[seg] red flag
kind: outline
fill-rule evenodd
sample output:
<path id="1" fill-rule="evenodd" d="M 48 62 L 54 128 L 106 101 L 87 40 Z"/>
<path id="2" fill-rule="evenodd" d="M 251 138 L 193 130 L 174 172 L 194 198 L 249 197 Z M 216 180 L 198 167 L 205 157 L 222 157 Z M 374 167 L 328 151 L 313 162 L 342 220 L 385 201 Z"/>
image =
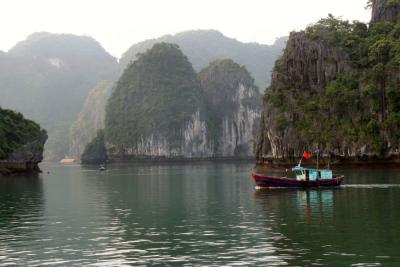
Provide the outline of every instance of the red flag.
<path id="1" fill-rule="evenodd" d="M 310 153 L 305 152 L 304 151 L 303 156 L 305 159 L 310 159 L 312 156 Z"/>

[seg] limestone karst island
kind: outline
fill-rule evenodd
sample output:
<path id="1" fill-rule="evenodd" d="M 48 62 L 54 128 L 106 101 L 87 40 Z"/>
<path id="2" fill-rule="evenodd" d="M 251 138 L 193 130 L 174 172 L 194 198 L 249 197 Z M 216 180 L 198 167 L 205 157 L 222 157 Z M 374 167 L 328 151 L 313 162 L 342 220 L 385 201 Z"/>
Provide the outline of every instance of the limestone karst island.
<path id="1" fill-rule="evenodd" d="M 400 87 L 400 0 L 214 1 L 210 0 L 98 1 L 58 0 L 17 1 L 3 0 L 2 5 L 0 47 L 0 266 L 400 266 Z"/>
<path id="2" fill-rule="evenodd" d="M 363 161 L 376 160 L 400 162 L 399 152 L 400 144 L 400 89 L 399 84 L 400 44 L 397 20 L 400 10 L 399 1 L 371 1 L 367 4 L 372 5 L 372 17 L 369 24 L 341 20 L 330 15 L 302 31 L 291 33 L 284 52 L 276 62 L 272 74 L 271 83 L 264 96 L 262 117 L 257 142 L 256 155 L 259 163 L 273 159 L 287 160 L 299 158 L 305 150 L 318 151 L 323 156 L 348 161 Z"/>

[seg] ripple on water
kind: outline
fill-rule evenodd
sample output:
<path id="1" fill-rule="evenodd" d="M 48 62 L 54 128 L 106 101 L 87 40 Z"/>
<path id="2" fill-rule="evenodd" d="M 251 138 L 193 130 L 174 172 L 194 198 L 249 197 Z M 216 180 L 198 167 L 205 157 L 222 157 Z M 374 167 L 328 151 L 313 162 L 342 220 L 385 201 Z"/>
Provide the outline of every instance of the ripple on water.
<path id="1" fill-rule="evenodd" d="M 372 189 L 381 189 L 396 188 L 400 188 L 400 184 L 347 184 L 340 186 L 343 188 L 355 188 Z"/>
<path id="2" fill-rule="evenodd" d="M 96 172 L 82 171 L 79 166 L 70 168 L 62 177 L 43 178 L 44 189 L 40 196 L 16 198 L 14 202 L 6 205 L 0 201 L 0 213 L 4 219 L 0 220 L 0 266 L 20 265 L 41 266 L 49 265 L 102 266 L 156 265 L 195 265 L 222 266 L 327 265 L 330 259 L 348 260 L 347 266 L 378 266 L 385 260 L 390 260 L 385 251 L 380 251 L 379 256 L 363 257 L 354 251 L 340 251 L 335 243 L 306 243 L 305 238 L 318 240 L 318 230 L 335 231 L 325 225 L 333 222 L 333 214 L 345 215 L 349 204 L 346 200 L 345 210 L 339 208 L 341 193 L 358 188 L 378 189 L 399 188 L 400 184 L 347 184 L 336 194 L 332 191 L 316 191 L 307 195 L 305 191 L 271 191 L 255 194 L 246 172 L 232 175 L 232 166 L 227 167 L 227 174 L 214 166 L 203 168 L 204 177 L 188 168 L 141 166 L 130 169 L 110 170 L 99 177 Z M 314 254 L 311 245 L 318 247 L 318 255 Z M 341 232 L 335 232 L 335 237 L 342 238 Z M 357 211 L 356 206 L 351 206 L 351 212 Z M 25 208 L 21 213 L 21 202 Z M 351 195 L 356 203 L 357 196 Z M 392 210 L 393 218 L 396 211 Z"/>

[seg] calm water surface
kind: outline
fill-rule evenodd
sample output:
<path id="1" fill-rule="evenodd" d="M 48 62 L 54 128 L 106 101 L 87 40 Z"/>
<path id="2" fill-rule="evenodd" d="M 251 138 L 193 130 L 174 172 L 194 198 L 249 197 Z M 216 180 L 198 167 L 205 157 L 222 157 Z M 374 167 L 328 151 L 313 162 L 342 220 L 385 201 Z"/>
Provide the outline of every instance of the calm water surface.
<path id="1" fill-rule="evenodd" d="M 255 191 L 249 175 L 252 164 L 212 163 L 153 165 L 145 164 L 115 165 L 109 166 L 107 172 L 98 172 L 95 167 L 63 166 L 56 164 L 42 164 L 43 173 L 37 177 L 22 177 L 0 178 L 0 266 L 88 265 L 99 266 L 147 265 L 228 265 L 263 265 L 313 266 L 317 265 L 336 266 L 400 266 L 400 170 L 346 170 L 346 183 L 341 189 L 317 190 L 278 189 Z"/>

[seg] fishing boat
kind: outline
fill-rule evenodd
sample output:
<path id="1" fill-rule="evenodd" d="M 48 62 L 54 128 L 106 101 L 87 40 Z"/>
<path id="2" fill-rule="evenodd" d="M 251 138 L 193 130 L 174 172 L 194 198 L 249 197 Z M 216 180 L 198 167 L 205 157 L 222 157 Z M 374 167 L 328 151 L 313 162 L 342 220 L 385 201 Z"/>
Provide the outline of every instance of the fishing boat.
<path id="1" fill-rule="evenodd" d="M 287 176 L 283 177 L 261 174 L 254 171 L 252 173 L 252 177 L 257 188 L 300 188 L 323 187 L 336 187 L 340 185 L 344 178 L 344 175 L 334 175 L 332 170 L 328 169 L 318 169 L 318 163 L 316 169 L 301 167 L 301 159 L 299 164 L 291 169 L 294 177 Z M 303 157 L 307 159 L 311 158 L 311 154 L 304 152 Z"/>
<path id="2" fill-rule="evenodd" d="M 64 157 L 64 158 L 59 161 L 59 163 L 66 165 L 75 163 L 75 159 L 71 157 L 67 156 Z"/>

